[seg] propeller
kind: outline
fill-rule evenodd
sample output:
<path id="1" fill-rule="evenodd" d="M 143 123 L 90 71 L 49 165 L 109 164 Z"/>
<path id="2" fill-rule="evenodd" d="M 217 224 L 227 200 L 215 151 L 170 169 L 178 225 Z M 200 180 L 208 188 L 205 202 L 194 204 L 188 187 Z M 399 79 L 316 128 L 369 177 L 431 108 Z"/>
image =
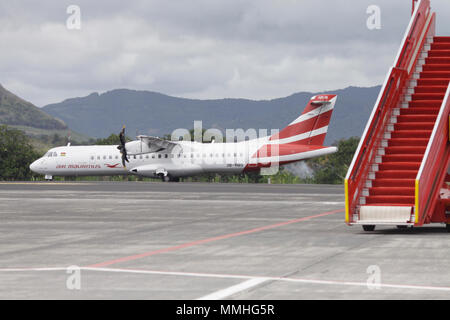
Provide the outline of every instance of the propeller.
<path id="1" fill-rule="evenodd" d="M 121 144 L 116 148 L 121 151 L 120 152 L 122 156 L 122 163 L 124 168 L 126 168 L 126 163 L 124 162 L 129 162 L 125 145 L 126 144 L 125 131 L 125 127 L 124 125 L 119 135 L 120 142 Z"/>

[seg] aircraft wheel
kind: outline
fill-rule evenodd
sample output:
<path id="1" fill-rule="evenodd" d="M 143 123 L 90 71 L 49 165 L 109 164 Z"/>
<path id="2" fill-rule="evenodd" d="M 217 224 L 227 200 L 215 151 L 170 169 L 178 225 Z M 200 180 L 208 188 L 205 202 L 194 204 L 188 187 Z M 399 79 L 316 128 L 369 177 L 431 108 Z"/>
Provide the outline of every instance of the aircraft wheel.
<path id="1" fill-rule="evenodd" d="M 179 182 L 180 180 L 181 179 L 177 177 L 173 177 L 169 175 L 163 176 L 165 175 L 161 174 L 159 175 L 162 181 L 165 182 Z"/>
<path id="2" fill-rule="evenodd" d="M 363 225 L 363 230 L 367 232 L 372 232 L 374 231 L 376 226 L 374 225 Z"/>
<path id="3" fill-rule="evenodd" d="M 450 224 L 446 224 L 446 228 L 449 233 L 450 233 Z"/>

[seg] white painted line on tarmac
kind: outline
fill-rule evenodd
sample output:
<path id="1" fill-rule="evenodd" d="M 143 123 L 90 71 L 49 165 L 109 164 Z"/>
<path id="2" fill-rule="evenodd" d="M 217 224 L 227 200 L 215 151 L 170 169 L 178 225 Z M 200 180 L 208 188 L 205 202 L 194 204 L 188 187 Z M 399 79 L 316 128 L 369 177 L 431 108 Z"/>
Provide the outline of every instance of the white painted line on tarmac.
<path id="1" fill-rule="evenodd" d="M 77 183 L 57 182 L 0 182 L 0 185 L 19 185 L 36 186 L 40 186 L 44 185 L 49 186 L 73 186 L 77 185 L 80 186 L 89 185 L 89 183 Z"/>
<path id="2" fill-rule="evenodd" d="M 42 267 L 44 268 L 4 268 L 0 269 L 0 272 L 29 272 L 33 271 L 37 272 L 42 271 L 40 272 L 47 271 L 66 271 L 67 269 L 67 267 L 58 267 L 48 268 Z"/>
<path id="3" fill-rule="evenodd" d="M 282 278 L 274 279 L 270 278 L 268 280 L 289 282 L 298 283 L 314 284 L 321 285 L 330 285 L 353 286 L 364 287 L 369 288 L 368 282 L 353 282 L 345 281 L 323 280 L 306 279 L 294 278 Z M 392 284 L 385 284 L 381 283 L 376 285 L 380 288 L 403 289 L 419 290 L 438 291 L 450 292 L 450 287 L 442 287 L 430 286 L 414 285 Z"/>
<path id="4" fill-rule="evenodd" d="M 160 271 L 147 270 L 133 269 L 109 268 L 93 267 L 82 267 L 81 270 L 92 271 L 107 272 L 126 273 L 139 274 L 158 275 L 177 276 L 207 278 L 211 278 L 234 279 L 240 279 L 247 280 L 255 277 L 251 277 L 243 275 L 216 274 L 206 273 L 182 272 Z"/>
<path id="5" fill-rule="evenodd" d="M 108 268 L 87 267 L 83 267 L 82 270 L 96 271 L 111 272 L 144 274 L 155 275 L 180 276 L 189 277 L 220 278 L 227 279 L 239 279 L 254 280 L 275 281 L 323 285 L 353 286 L 369 288 L 367 282 L 338 281 L 332 280 L 325 280 L 307 279 L 297 278 L 275 277 L 261 277 L 246 275 L 215 274 L 209 273 L 178 272 L 162 271 L 142 270 L 130 269 Z M 381 288 L 402 289 L 418 290 L 439 291 L 450 292 L 450 287 L 427 286 L 419 285 L 395 284 L 385 284 L 381 283 L 376 285 Z"/>
<path id="6" fill-rule="evenodd" d="M 102 272 L 140 274 L 149 275 L 177 276 L 199 278 L 211 278 L 234 279 L 247 280 L 239 285 L 238 288 L 244 287 L 252 284 L 255 286 L 266 281 L 274 281 L 320 285 L 352 286 L 357 287 L 363 287 L 368 288 L 368 284 L 365 282 L 359 282 L 330 280 L 305 279 L 299 278 L 273 277 L 262 277 L 246 275 L 219 274 L 209 273 L 182 272 L 168 271 L 162 271 L 135 269 L 109 268 L 91 267 L 80 267 L 80 270 L 85 271 Z M 398 289 L 416 290 L 435 291 L 450 292 L 450 287 L 429 286 L 419 285 L 397 284 L 380 283 L 376 285 L 381 288 Z M 0 272 L 32 272 L 67 271 L 67 267 L 54 267 L 50 268 L 0 268 Z M 230 289 L 237 286 L 234 286 L 227 289 Z M 199 299 L 204 299 L 206 296 Z M 252 280 L 255 282 L 248 282 Z M 217 293 L 223 290 L 221 290 L 216 292 Z"/>
<path id="7" fill-rule="evenodd" d="M 167 202 L 184 204 L 189 203 L 193 203 L 195 204 L 200 203 L 204 205 L 209 203 L 213 204 L 222 203 L 227 204 L 231 203 L 236 204 L 241 203 L 248 206 L 255 204 L 259 204 L 264 203 L 274 205 L 278 205 L 282 202 L 285 205 L 315 205 L 319 203 L 312 201 L 283 201 L 275 200 L 277 201 L 269 200 L 252 200 L 248 199 L 244 200 L 222 199 L 206 199 L 206 200 L 194 198 L 178 199 L 155 199 L 148 197 L 145 199 L 139 199 L 139 201 L 144 202 L 167 204 Z M 56 198 L 54 197 L 42 197 L 42 194 L 36 194 L 36 198 L 29 197 L 26 199 L 33 199 L 38 200 L 41 202 L 45 201 L 52 202 L 79 202 L 80 198 L 69 199 L 61 197 Z M 89 198 L 83 198 L 83 202 L 97 202 L 102 201 L 110 196 L 102 196 L 103 193 L 97 194 L 91 193 Z M 345 201 L 339 201 L 331 202 L 320 202 L 320 205 L 329 206 L 338 206 L 345 205 Z M 24 201 L 24 198 L 14 197 L 3 198 L 2 201 L 20 202 Z M 136 198 L 131 198 L 129 199 L 119 199 L 123 203 L 136 203 Z M 62 194 L 58 192 L 58 197 Z"/>
<path id="8" fill-rule="evenodd" d="M 210 294 L 202 297 L 196 300 L 221 300 L 231 296 L 238 293 L 249 289 L 267 281 L 269 280 L 265 278 L 254 278 L 249 280 L 248 280 L 236 285 L 217 291 Z"/>

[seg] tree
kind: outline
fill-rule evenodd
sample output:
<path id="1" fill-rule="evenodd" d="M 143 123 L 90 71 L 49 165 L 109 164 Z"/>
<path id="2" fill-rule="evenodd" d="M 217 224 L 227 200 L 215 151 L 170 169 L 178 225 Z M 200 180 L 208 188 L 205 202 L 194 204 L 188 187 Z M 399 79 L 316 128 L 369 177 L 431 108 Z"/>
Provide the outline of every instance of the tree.
<path id="1" fill-rule="evenodd" d="M 338 152 L 333 154 L 308 161 L 308 164 L 313 167 L 315 173 L 314 178 L 314 182 L 318 184 L 344 184 L 345 177 L 359 142 L 359 138 L 353 137 L 352 138 L 340 140 L 337 144 Z"/>
<path id="2" fill-rule="evenodd" d="M 181 140 L 186 141 L 195 141 L 195 137 L 194 132 L 195 134 L 195 129 L 191 129 L 190 128 L 189 133 L 182 137 L 183 139 Z M 210 143 L 211 141 L 207 139 L 206 139 L 205 135 L 206 129 L 202 129 L 202 142 L 205 143 Z M 172 140 L 172 134 L 164 134 L 162 137 L 162 139 L 170 141 Z"/>
<path id="3" fill-rule="evenodd" d="M 30 179 L 33 175 L 28 166 L 40 156 L 33 148 L 28 137 L 21 131 L 14 129 L 10 129 L 6 126 L 0 126 L 0 180 L 19 180 Z"/>
<path id="4" fill-rule="evenodd" d="M 100 138 L 93 142 L 93 144 L 98 145 L 120 145 L 120 139 L 118 134 L 111 134 L 109 137 L 105 138 Z M 126 136 L 126 141 L 130 141 L 131 140 L 127 137 Z"/>

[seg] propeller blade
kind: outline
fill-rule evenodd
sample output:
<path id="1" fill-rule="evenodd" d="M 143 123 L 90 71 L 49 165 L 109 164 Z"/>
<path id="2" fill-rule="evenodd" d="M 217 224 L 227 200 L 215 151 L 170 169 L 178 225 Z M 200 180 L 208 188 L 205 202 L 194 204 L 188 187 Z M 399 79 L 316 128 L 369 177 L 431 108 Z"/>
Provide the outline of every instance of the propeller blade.
<path id="1" fill-rule="evenodd" d="M 122 163 L 124 168 L 126 167 L 126 163 L 124 162 L 129 162 L 125 153 L 122 153 Z"/>
<path id="2" fill-rule="evenodd" d="M 126 140 L 125 135 L 125 127 L 124 125 L 119 135 L 120 141 L 122 146 L 125 147 Z"/>
<path id="3" fill-rule="evenodd" d="M 129 162 L 125 145 L 126 144 L 125 131 L 125 126 L 123 126 L 123 127 L 120 133 L 119 132 L 119 137 L 121 145 L 120 144 L 117 148 L 120 150 L 122 157 L 122 163 L 124 168 L 126 168 L 126 163 L 124 162 Z"/>

